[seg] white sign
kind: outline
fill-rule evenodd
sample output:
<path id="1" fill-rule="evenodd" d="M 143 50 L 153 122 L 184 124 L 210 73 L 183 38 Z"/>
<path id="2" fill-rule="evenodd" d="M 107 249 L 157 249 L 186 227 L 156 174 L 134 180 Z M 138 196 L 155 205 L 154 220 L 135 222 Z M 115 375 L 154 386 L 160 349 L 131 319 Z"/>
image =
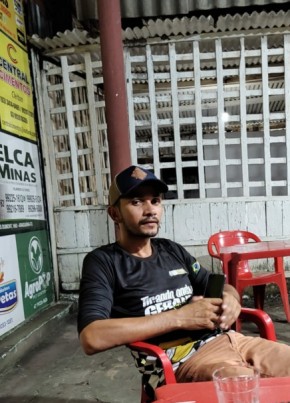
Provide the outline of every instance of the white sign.
<path id="1" fill-rule="evenodd" d="M 0 262 L 0 335 L 6 333 L 25 320 L 23 305 L 21 285 L 19 272 L 19 268 L 17 251 L 15 235 L 10 235 L 1 237 Z"/>
<path id="2" fill-rule="evenodd" d="M 0 132 L 0 220 L 11 220 L 27 219 L 44 220 L 44 210 L 40 171 L 37 145 L 28 141 L 9 135 Z"/>

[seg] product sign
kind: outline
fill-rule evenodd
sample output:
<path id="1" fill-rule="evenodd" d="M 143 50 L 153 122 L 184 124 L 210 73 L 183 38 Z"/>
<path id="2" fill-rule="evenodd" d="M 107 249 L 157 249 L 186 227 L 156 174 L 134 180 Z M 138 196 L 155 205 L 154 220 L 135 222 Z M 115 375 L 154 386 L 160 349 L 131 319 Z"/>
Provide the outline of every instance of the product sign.
<path id="1" fill-rule="evenodd" d="M 22 0 L 0 0 L 0 180 L 0 336 L 6 333 L 54 301 L 54 282 L 46 219 L 44 210 L 43 187 L 36 132 L 32 87 L 27 49 Z"/>
<path id="2" fill-rule="evenodd" d="M 11 223 L 16 220 L 45 220 L 43 202 L 42 187 L 37 146 L 33 143 L 0 132 L 0 225 L 0 231 L 6 228 L 7 220 Z"/>
<path id="3" fill-rule="evenodd" d="M 29 317 L 52 302 L 54 297 L 53 288 L 53 280 L 47 234 L 47 231 L 38 231 L 34 232 L 29 232 L 16 235 L 16 239 L 19 263 L 20 274 L 25 318 Z"/>
<path id="4" fill-rule="evenodd" d="M 16 243 L 14 235 L 1 237 L 0 264 L 0 336 L 12 329 L 19 324 L 25 319 L 24 314 L 22 298 L 22 290 L 19 269 Z"/>
<path id="5" fill-rule="evenodd" d="M 25 29 L 24 14 L 23 5 L 21 0 L 0 0 L 0 29 L 11 39 L 16 43 L 21 46 L 26 46 L 26 36 Z"/>
<path id="6" fill-rule="evenodd" d="M 0 129 L 27 139 L 36 140 L 36 131 L 34 118 L 34 114 L 32 90 L 31 80 L 29 68 L 28 54 L 0 31 L 0 84 L 1 88 L 0 99 Z"/>

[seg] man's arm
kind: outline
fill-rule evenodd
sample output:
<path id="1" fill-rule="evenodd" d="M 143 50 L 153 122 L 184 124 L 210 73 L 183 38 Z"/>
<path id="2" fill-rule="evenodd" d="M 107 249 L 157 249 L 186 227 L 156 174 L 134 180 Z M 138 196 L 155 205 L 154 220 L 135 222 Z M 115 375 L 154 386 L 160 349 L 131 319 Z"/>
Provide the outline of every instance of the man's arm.
<path id="1" fill-rule="evenodd" d="M 85 353 L 91 355 L 120 345 L 124 345 L 132 342 L 144 340 L 165 334 L 175 330 L 194 330 L 207 329 L 212 330 L 215 328 L 220 316 L 221 310 L 222 299 L 216 298 L 199 298 L 196 301 L 194 297 L 191 302 L 176 310 L 172 310 L 149 316 L 134 318 L 106 319 L 95 320 L 85 327 L 80 333 L 80 341 Z"/>

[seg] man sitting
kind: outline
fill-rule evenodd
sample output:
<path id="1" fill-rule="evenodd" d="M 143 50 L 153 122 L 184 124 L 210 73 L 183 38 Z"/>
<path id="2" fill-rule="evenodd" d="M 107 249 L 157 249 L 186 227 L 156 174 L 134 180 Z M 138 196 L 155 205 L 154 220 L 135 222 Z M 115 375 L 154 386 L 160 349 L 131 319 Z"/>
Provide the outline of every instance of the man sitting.
<path id="1" fill-rule="evenodd" d="M 149 171 L 141 167 L 130 166 L 115 177 L 110 188 L 108 213 L 119 229 L 117 242 L 94 249 L 84 259 L 79 299 L 78 329 L 82 346 L 86 354 L 93 354 L 136 341 L 146 340 L 161 346 L 166 352 L 173 364 L 177 381 L 184 382 L 211 380 L 213 371 L 218 367 L 228 364 L 249 363 L 258 368 L 262 376 L 290 376 L 290 346 L 255 337 L 248 337 L 229 329 L 236 320 L 241 310 L 238 292 L 231 286 L 226 283 L 222 298 L 207 298 L 203 297 L 209 274 L 182 246 L 167 239 L 153 238 L 157 235 L 163 210 L 162 196 L 168 189 L 166 184 Z M 147 364 L 142 357 L 137 359 L 140 369 Z"/>

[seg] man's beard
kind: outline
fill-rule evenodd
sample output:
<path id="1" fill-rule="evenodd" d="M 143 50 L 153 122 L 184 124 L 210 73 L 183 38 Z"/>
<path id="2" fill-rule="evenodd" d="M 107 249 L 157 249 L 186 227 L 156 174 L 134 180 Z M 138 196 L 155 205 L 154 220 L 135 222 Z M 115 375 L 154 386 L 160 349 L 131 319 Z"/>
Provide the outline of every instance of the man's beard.
<path id="1" fill-rule="evenodd" d="M 129 226 L 125 225 L 127 232 L 131 235 L 136 237 L 146 239 L 144 238 L 149 238 L 154 237 L 158 234 L 160 226 L 159 222 L 158 224 L 157 222 L 157 226 L 156 230 L 149 230 L 145 232 L 142 232 L 142 230 L 138 231 L 137 229 L 133 229 Z"/>

